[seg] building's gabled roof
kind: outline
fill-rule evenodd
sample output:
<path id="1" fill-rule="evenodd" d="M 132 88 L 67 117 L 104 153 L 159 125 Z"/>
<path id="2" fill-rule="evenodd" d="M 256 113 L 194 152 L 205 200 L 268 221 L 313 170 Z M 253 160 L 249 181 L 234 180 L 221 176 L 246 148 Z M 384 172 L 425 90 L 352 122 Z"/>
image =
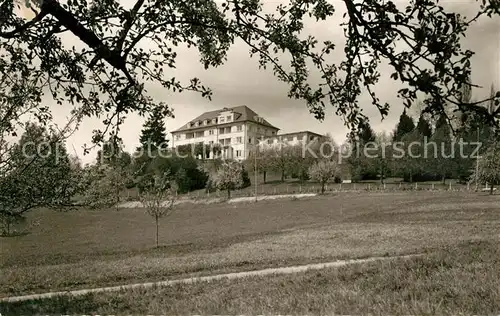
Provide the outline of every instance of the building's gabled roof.
<path id="1" fill-rule="evenodd" d="M 309 134 L 314 135 L 320 137 L 328 137 L 324 135 L 323 135 L 310 131 L 298 131 L 296 132 L 286 133 L 274 135 L 273 137 L 286 136 L 293 136 L 301 134 Z"/>
<path id="2" fill-rule="evenodd" d="M 206 128 L 207 126 L 205 125 L 197 127 L 189 127 L 189 123 L 194 122 L 207 120 L 211 120 L 219 116 L 220 112 L 231 111 L 236 113 L 234 120 L 230 123 L 237 122 L 242 122 L 249 121 L 278 130 L 280 129 L 271 124 L 266 120 L 262 118 L 262 121 L 258 122 L 255 118 L 260 116 L 247 106 L 237 106 L 230 108 L 225 108 L 217 110 L 206 112 L 197 117 L 191 121 L 185 124 L 178 129 L 172 132 L 173 133 L 184 131 L 193 130 L 201 128 Z M 222 123 L 216 124 L 218 125 Z"/>

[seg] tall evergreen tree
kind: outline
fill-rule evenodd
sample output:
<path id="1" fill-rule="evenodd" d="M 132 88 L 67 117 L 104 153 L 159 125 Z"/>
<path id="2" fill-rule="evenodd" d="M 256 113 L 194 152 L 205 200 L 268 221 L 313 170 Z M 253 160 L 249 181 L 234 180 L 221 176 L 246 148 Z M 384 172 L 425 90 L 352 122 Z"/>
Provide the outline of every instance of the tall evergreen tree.
<path id="1" fill-rule="evenodd" d="M 426 137 L 430 138 L 432 135 L 432 129 L 429 122 L 422 113 L 417 124 L 417 129 L 422 137 Z"/>
<path id="2" fill-rule="evenodd" d="M 455 157 L 461 153 L 454 152 L 456 148 L 453 146 L 451 136 L 451 130 L 443 114 L 441 115 L 436 124 L 436 129 L 431 139 L 432 143 L 436 145 L 436 151 L 429 153 L 433 156 L 427 158 L 432 162 L 430 166 L 431 166 L 435 175 L 439 177 L 443 183 L 445 183 L 445 179 L 451 177 L 455 173 L 456 161 Z"/>
<path id="3" fill-rule="evenodd" d="M 481 116 L 473 113 L 462 117 L 461 124 L 458 130 L 457 137 L 461 141 L 466 145 L 462 145 L 463 157 L 458 158 L 458 177 L 463 181 L 469 180 L 472 173 L 476 168 L 477 156 L 482 156 L 492 143 L 494 139 L 494 129 L 490 126 L 484 123 Z M 477 143 L 480 144 L 479 152 L 476 152 Z"/>
<path id="4" fill-rule="evenodd" d="M 359 141 L 360 141 L 365 144 L 370 142 L 374 142 L 376 140 L 376 136 L 368 121 L 364 121 L 360 123 L 358 133 L 359 137 Z"/>
<path id="5" fill-rule="evenodd" d="M 393 136 L 393 141 L 401 141 L 404 135 L 405 135 L 411 132 L 415 129 L 415 125 L 413 120 L 406 112 L 406 108 L 405 108 L 399 119 L 399 121 L 396 127 L 396 129 Z"/>
<path id="6" fill-rule="evenodd" d="M 168 142 L 166 137 L 165 119 L 169 113 L 161 108 L 155 108 L 148 118 L 144 124 L 141 132 L 140 141 L 141 145 L 144 149 L 151 148 L 151 150 L 163 149 L 167 146 Z"/>
<path id="7" fill-rule="evenodd" d="M 435 127 L 435 131 L 442 128 L 446 126 L 449 127 L 449 125 L 446 116 L 442 114 L 442 116 L 441 114 L 436 122 Z"/>
<path id="8" fill-rule="evenodd" d="M 357 138 L 350 138 L 349 142 L 352 147 L 352 153 L 347 160 L 354 180 L 373 180 L 378 178 L 378 172 L 371 158 L 366 157 L 364 149 L 366 144 L 377 141 L 375 133 L 368 122 L 364 121 L 358 125 L 358 130 L 356 135 L 353 135 Z"/>

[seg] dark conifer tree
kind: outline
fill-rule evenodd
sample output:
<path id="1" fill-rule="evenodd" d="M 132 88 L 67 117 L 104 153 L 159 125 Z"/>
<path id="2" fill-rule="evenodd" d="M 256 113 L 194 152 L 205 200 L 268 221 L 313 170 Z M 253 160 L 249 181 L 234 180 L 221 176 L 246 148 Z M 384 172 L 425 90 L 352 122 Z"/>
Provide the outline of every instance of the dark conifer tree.
<path id="1" fill-rule="evenodd" d="M 411 132 L 415 129 L 415 125 L 413 119 L 409 116 L 408 116 L 406 112 L 406 108 L 405 108 L 399 119 L 399 121 L 396 127 L 393 138 L 393 141 L 401 141 L 404 135 L 405 135 Z"/>

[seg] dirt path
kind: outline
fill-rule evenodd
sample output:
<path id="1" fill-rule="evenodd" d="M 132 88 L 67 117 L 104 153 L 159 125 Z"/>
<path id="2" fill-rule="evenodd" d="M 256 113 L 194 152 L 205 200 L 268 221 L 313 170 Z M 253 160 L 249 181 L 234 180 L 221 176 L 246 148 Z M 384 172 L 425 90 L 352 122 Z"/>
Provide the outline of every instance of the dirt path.
<path id="1" fill-rule="evenodd" d="M 182 198 L 174 202 L 175 205 L 186 203 L 199 204 L 210 204 L 226 202 L 229 203 L 236 203 L 251 202 L 255 201 L 255 197 L 235 197 L 228 200 L 224 198 L 220 197 L 214 198 L 208 198 L 196 199 Z M 258 201 L 266 200 L 287 199 L 298 198 L 296 199 L 318 196 L 314 193 L 303 193 L 301 194 L 292 194 L 270 195 L 259 195 L 257 198 Z M 118 205 L 119 208 L 142 208 L 143 206 L 141 202 L 137 201 L 128 201 L 130 202 L 125 202 Z"/>
<path id="2" fill-rule="evenodd" d="M 177 284 L 187 284 L 204 281 L 208 282 L 223 279 L 235 279 L 256 276 L 262 276 L 280 274 L 289 274 L 303 272 L 309 270 L 316 270 L 328 268 L 345 266 L 346 265 L 390 260 L 395 259 L 405 259 L 418 256 L 422 254 L 390 257 L 373 257 L 364 259 L 342 260 L 324 263 L 285 267 L 232 273 L 207 276 L 164 281 L 132 284 L 110 287 L 86 289 L 62 292 L 52 292 L 12 297 L 0 298 L 1 302 L 10 302 L 23 301 L 37 299 L 41 299 L 64 295 L 71 295 L 75 296 L 108 291 L 117 291 L 142 287 L 143 288 L 149 288 L 157 286 L 167 286 Z"/>

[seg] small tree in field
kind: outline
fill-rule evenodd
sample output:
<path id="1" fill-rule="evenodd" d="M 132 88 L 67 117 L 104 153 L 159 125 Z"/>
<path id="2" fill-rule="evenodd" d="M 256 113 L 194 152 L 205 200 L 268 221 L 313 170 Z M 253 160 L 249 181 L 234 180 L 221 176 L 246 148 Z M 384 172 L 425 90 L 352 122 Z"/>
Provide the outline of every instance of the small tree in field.
<path id="1" fill-rule="evenodd" d="M 477 173 L 473 173 L 473 179 L 475 179 L 479 182 L 488 183 L 490 187 L 490 194 L 493 194 L 494 186 L 500 184 L 500 144 L 494 144 L 487 150 L 479 160 Z"/>
<path id="2" fill-rule="evenodd" d="M 154 175 L 149 185 L 145 186 L 145 190 L 141 193 L 140 198 L 143 205 L 146 209 L 147 214 L 154 218 L 156 226 L 156 247 L 159 247 L 159 220 L 170 215 L 172 213 L 177 191 L 177 187 L 174 182 L 169 180 L 169 174 L 165 173 L 164 175 Z"/>
<path id="3" fill-rule="evenodd" d="M 227 191 L 227 198 L 230 199 L 232 190 L 243 188 L 249 185 L 250 181 L 248 175 L 243 166 L 243 165 L 238 162 L 233 161 L 231 162 L 224 162 L 215 174 L 214 177 L 213 182 L 218 189 Z"/>
<path id="4" fill-rule="evenodd" d="M 337 164 L 335 161 L 325 160 L 320 160 L 311 165 L 308 170 L 309 177 L 314 181 L 321 183 L 321 193 L 323 194 L 325 191 L 325 186 L 328 181 L 334 177 L 339 174 L 339 169 Z"/>

